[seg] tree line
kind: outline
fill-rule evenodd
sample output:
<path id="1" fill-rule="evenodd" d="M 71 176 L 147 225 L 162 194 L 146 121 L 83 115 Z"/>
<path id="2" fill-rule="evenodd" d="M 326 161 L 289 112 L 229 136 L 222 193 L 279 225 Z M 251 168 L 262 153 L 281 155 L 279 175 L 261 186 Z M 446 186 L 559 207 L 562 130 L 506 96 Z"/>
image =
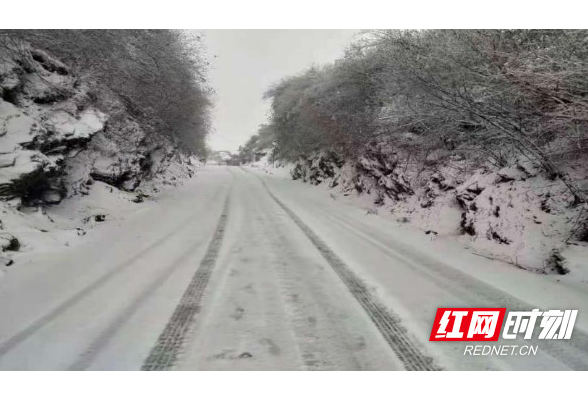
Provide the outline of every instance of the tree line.
<path id="1" fill-rule="evenodd" d="M 298 75 L 285 78 L 267 91 L 265 97 L 271 101 L 271 119 L 260 133 L 260 137 L 272 136 L 281 157 L 290 160 L 322 150 L 332 151 L 345 158 L 357 157 L 373 144 L 386 142 L 413 161 L 424 160 L 433 152 L 440 161 L 459 152 L 469 159 L 503 166 L 520 156 L 536 161 L 551 178 L 561 177 L 580 201 L 581 193 L 562 171 L 562 165 L 585 154 L 588 143 L 588 30 L 378 30 L 364 33 L 359 40 L 347 49 L 344 57 L 329 65 L 313 67 Z"/>
<path id="2" fill-rule="evenodd" d="M 169 140 L 185 151 L 205 156 L 205 139 L 209 129 L 209 111 L 211 106 L 210 89 L 207 85 L 205 74 L 207 64 L 199 42 L 200 38 L 178 30 L 0 30 L 0 45 L 6 50 L 27 52 L 26 44 L 45 51 L 65 64 L 81 79 L 92 86 L 89 95 L 104 108 L 113 108 L 108 98 L 100 89 L 108 89 L 123 104 L 124 110 L 104 110 L 131 116 L 148 135 L 149 140 L 156 144 L 160 141 Z"/>

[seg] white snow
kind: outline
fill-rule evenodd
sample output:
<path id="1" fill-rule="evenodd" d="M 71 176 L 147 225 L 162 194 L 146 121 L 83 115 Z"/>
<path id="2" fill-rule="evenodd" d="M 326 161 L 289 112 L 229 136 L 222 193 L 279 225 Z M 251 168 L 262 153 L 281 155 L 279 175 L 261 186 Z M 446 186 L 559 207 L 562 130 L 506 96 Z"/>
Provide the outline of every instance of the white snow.
<path id="1" fill-rule="evenodd" d="M 0 99 L 0 152 L 5 153 L 18 148 L 21 143 L 29 142 L 32 138 L 32 130 L 35 123 L 33 119 L 25 114 L 13 105 Z"/>
<path id="2" fill-rule="evenodd" d="M 501 294 L 506 292 L 515 300 L 543 309 L 580 309 L 588 303 L 588 280 L 585 274 L 586 268 L 576 269 L 566 276 L 533 274 L 496 260 L 490 260 L 473 253 L 467 243 L 456 241 L 453 236 L 440 237 L 433 235 L 425 235 L 423 231 L 408 224 L 398 222 L 386 212 L 368 213 L 363 198 L 352 198 L 343 195 L 329 196 L 336 191 L 321 190 L 299 181 L 293 182 L 263 174 L 264 178 L 276 195 L 296 212 L 321 237 L 326 239 L 336 253 L 365 278 L 413 330 L 422 344 L 438 355 L 448 369 L 551 369 L 566 368 L 562 363 L 546 353 L 532 359 L 513 358 L 499 360 L 488 357 L 473 358 L 463 357 L 463 346 L 454 344 L 434 344 L 428 342 L 436 307 L 471 307 L 480 306 L 491 307 L 508 306 Z M 579 317 L 576 323 L 576 330 L 588 331 L 588 319 Z M 586 252 L 575 246 L 575 260 L 586 260 Z M 489 291 L 486 295 L 477 288 L 478 284 Z"/>
<path id="3" fill-rule="evenodd" d="M 80 138 L 89 138 L 94 134 L 102 130 L 107 119 L 107 116 L 103 113 L 97 110 L 89 108 L 85 110 L 76 118 L 69 113 L 64 111 L 57 111 L 45 116 L 47 124 L 52 125 L 55 129 L 56 133 L 64 138 L 69 138 L 73 136 Z"/>
<path id="4" fill-rule="evenodd" d="M 99 181 L 94 181 L 90 184 L 85 184 L 85 188 L 78 194 L 64 199 L 58 204 L 50 206 L 23 207 L 18 199 L 0 202 L 0 238 L 16 237 L 22 246 L 18 252 L 8 252 L 0 253 L 0 277 L 9 269 L 16 269 L 27 263 L 29 259 L 47 253 L 60 253 L 85 242 L 93 229 L 105 225 L 120 224 L 130 215 L 153 206 L 153 202 L 166 193 L 159 193 L 162 188 L 171 188 L 182 185 L 187 177 L 185 173 L 185 165 L 178 165 L 188 160 L 171 160 L 167 170 L 154 176 L 153 180 L 142 183 L 138 189 L 133 192 L 127 192 Z M 18 161 L 12 169 L 22 173 L 33 164 L 25 162 L 24 167 L 18 167 Z M 104 216 L 105 221 L 95 221 L 98 215 Z M 198 160 L 192 160 L 193 167 L 198 167 Z M 10 261 L 14 263 L 8 267 L 4 265 Z M 35 157 L 40 155 L 36 152 Z"/>
<path id="5" fill-rule="evenodd" d="M 25 251 L 16 254 L 14 265 L 8 268 L 0 282 L 0 320 L 10 320 L 12 324 L 0 324 L 0 342 L 27 326 L 81 290 L 90 286 L 106 273 L 113 270 L 121 270 L 112 280 L 93 291 L 70 310 L 9 353 L 0 357 L 0 369 L 67 369 L 120 313 L 127 306 L 163 271 L 187 248 L 199 242 L 200 248 L 194 248 L 193 258 L 187 259 L 174 268 L 177 272 L 163 286 L 163 291 L 141 306 L 139 325 L 133 325 L 131 334 L 123 335 L 125 353 L 108 357 L 111 369 L 137 369 L 161 330 L 206 247 L 210 232 L 216 224 L 221 205 L 220 197 L 227 188 L 227 181 L 217 177 L 224 171 L 212 172 L 187 185 L 161 194 L 156 202 L 132 203 L 111 194 L 108 186 L 96 182 L 84 204 L 78 204 L 79 210 L 71 217 L 71 204 L 64 204 L 62 209 L 50 214 L 63 228 L 37 235 L 58 234 L 53 245 L 42 247 L 33 237 L 35 228 L 43 226 L 49 228 L 55 225 L 39 214 L 35 223 L 25 228 L 28 232 Z M 93 213 L 102 212 L 107 216 L 104 222 L 88 221 L 85 225 L 79 223 L 86 207 Z M 75 228 L 95 225 L 86 235 L 78 236 Z M 194 204 L 203 205 L 195 209 Z M 121 345 L 115 341 L 113 347 Z"/>
<path id="6" fill-rule="evenodd" d="M 31 239 L 36 228 L 53 226 L 50 218 L 63 227 L 70 226 L 68 246 L 39 248 L 33 238 L 0 280 L 0 320 L 12 322 L 0 325 L 0 369 L 138 369 L 168 321 L 205 252 L 220 215 L 225 198 L 230 194 L 227 227 L 218 258 L 191 335 L 175 368 L 184 369 L 395 369 L 403 367 L 367 316 L 326 261 L 292 220 L 269 196 L 259 178 L 333 250 L 401 320 L 416 341 L 446 369 L 566 369 L 586 365 L 585 333 L 588 329 L 588 321 L 580 311 L 573 336 L 579 348 L 561 342 L 557 351 L 541 340 L 537 357 L 463 357 L 463 343 L 427 342 L 437 307 L 449 306 L 560 309 L 581 309 L 588 301 L 587 284 L 572 273 L 565 276 L 533 274 L 503 263 L 478 256 L 450 237 L 432 237 L 383 213 L 370 214 L 353 199 L 283 177 L 269 174 L 254 168 L 221 167 L 205 167 L 183 186 L 160 193 L 156 200 L 137 204 L 118 198 L 126 193 L 110 193 L 109 187 L 96 182 L 75 215 L 68 220 L 70 204 L 46 214 L 37 212 L 28 228 Z M 96 228 L 79 237 L 75 231 L 83 215 L 95 212 L 101 206 L 105 222 L 87 221 Z M 66 228 L 57 240 L 66 241 Z"/>
<path id="7" fill-rule="evenodd" d="M 582 260 L 588 259 L 588 244 L 574 240 L 571 234 L 583 207 L 573 204 L 571 193 L 561 180 L 548 180 L 529 160 L 515 160 L 512 166 L 500 169 L 488 166 L 472 170 L 464 159 L 456 159 L 447 166 L 435 166 L 440 172 L 417 174 L 410 170 L 410 183 L 402 173 L 403 167 L 390 165 L 382 166 L 380 160 L 362 157 L 358 163 L 374 177 L 354 167 L 352 162 L 346 162 L 340 169 L 335 167 L 334 177 L 322 176 L 318 168 L 306 172 L 307 178 L 313 177 L 321 187 L 328 188 L 332 196 L 352 199 L 368 212 L 387 216 L 394 220 L 420 229 L 432 237 L 446 237 L 457 242 L 482 256 L 503 261 L 517 267 L 537 273 L 556 273 L 547 261 L 554 252 L 559 252 L 564 258 L 564 265 L 567 269 L 579 264 L 575 254 L 584 253 Z M 584 186 L 587 181 L 581 164 L 569 168 L 572 179 Z M 588 278 L 584 273 L 584 268 L 575 268 L 574 274 L 580 279 Z M 358 182 L 363 189 L 360 194 L 354 187 Z M 321 157 L 317 156 L 312 159 L 313 166 Z M 387 171 L 387 175 L 382 174 L 383 167 Z M 383 194 L 387 189 L 392 195 Z M 394 194 L 399 192 L 398 199 L 394 198 Z M 268 173 L 272 173 L 272 168 L 268 166 Z M 404 189 L 411 188 L 414 193 Z"/>
<path id="8" fill-rule="evenodd" d="M 263 156 L 257 161 L 243 165 L 245 167 L 254 168 L 262 172 L 279 177 L 289 177 L 292 164 L 285 162 L 281 160 L 273 160 L 273 149 L 268 149 L 265 155 Z"/>

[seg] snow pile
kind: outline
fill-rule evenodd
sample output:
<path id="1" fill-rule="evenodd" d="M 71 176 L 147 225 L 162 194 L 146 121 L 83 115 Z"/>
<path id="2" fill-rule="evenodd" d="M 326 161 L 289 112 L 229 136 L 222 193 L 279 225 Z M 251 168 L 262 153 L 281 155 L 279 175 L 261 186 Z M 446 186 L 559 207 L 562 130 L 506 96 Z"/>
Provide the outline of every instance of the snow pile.
<path id="1" fill-rule="evenodd" d="M 244 167 L 251 168 L 265 173 L 271 175 L 280 176 L 288 176 L 291 174 L 291 170 L 294 166 L 291 164 L 279 159 L 274 159 L 273 153 L 274 149 L 270 148 L 261 150 L 262 154 L 257 160 L 252 162 L 243 164 Z"/>
<path id="2" fill-rule="evenodd" d="M 576 204 L 574 197 L 561 180 L 551 180 L 545 177 L 537 166 L 527 160 L 514 160 L 508 167 L 499 168 L 489 165 L 473 167 L 473 163 L 457 155 L 447 162 L 413 166 L 393 152 L 378 151 L 371 149 L 356 160 L 343 162 L 334 154 L 323 152 L 313 156 L 299 159 L 292 169 L 292 178 L 338 190 L 346 196 L 354 197 L 367 209 L 367 213 L 377 213 L 377 206 L 385 209 L 401 224 L 409 223 L 419 228 L 433 239 L 439 236 L 454 237 L 479 256 L 503 261 L 523 269 L 544 274 L 563 274 L 587 268 L 588 248 L 582 229 L 582 214 L 588 214 L 584 204 Z M 578 165 L 567 168 L 575 182 L 587 182 L 587 173 L 585 167 Z"/>

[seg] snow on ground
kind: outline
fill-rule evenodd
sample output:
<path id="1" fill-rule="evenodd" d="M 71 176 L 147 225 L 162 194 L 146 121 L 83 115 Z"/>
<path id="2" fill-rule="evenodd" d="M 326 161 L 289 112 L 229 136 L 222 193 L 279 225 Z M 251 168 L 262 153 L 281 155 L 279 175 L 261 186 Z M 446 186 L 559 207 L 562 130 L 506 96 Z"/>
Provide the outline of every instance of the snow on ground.
<path id="1" fill-rule="evenodd" d="M 19 254 L 14 266 L 10 267 L 0 281 L 0 320 L 12 322 L 0 325 L 0 369 L 69 369 L 76 360 L 84 364 L 96 359 L 97 368 L 120 369 L 138 369 L 169 317 L 204 253 L 217 220 L 231 177 L 227 171 L 214 170 L 204 174 L 198 174 L 184 184 L 159 193 L 155 200 L 136 204 L 110 192 L 107 186 L 101 186 L 79 207 L 89 206 L 95 212 L 94 203 L 100 204 L 107 218 L 105 222 L 88 221 L 96 227 L 80 237 L 68 246 L 50 246 Z M 6 339 L 25 328 L 38 324 L 44 327 L 33 335 L 8 352 L 4 346 Z M 120 329 L 122 333 L 120 340 L 106 341 Z M 62 219 L 73 228 L 84 214 L 75 220 Z"/>
<path id="2" fill-rule="evenodd" d="M 485 167 L 464 173 L 457 170 L 464 169 L 464 159 L 433 174 L 421 176 L 421 184 L 413 182 L 416 189 L 412 189 L 404 175 L 393 166 L 383 165 L 381 160 L 365 158 L 360 160 L 359 167 L 347 162 L 338 167 L 326 156 L 320 155 L 297 165 L 293 172 L 296 177 L 330 191 L 332 198 L 353 202 L 364 208 L 366 213 L 380 215 L 404 225 L 418 228 L 433 240 L 444 238 L 455 241 L 480 256 L 503 261 L 515 267 L 542 274 L 559 274 L 570 271 L 579 280 L 588 280 L 588 243 L 576 239 L 572 233 L 577 224 L 583 206 L 574 204 L 572 195 L 562 181 L 546 179 L 531 163 L 519 160 L 510 167 L 499 169 Z M 586 169 L 580 165 L 570 168 L 572 179 L 585 185 L 588 180 L 581 173 Z"/>
<path id="3" fill-rule="evenodd" d="M 560 350 L 546 348 L 548 344 L 537 341 L 543 356 L 532 359 L 482 357 L 478 359 L 463 357 L 463 344 L 428 342 L 436 307 L 501 307 L 524 310 L 536 307 L 543 309 L 581 309 L 588 301 L 588 279 L 583 268 L 564 276 L 533 274 L 503 262 L 476 255 L 466 243 L 458 241 L 452 236 L 427 235 L 418 227 L 396 221 L 394 217 L 384 212 L 370 213 L 374 205 L 363 197 L 340 195 L 324 186 L 322 190 L 299 181 L 295 182 L 265 174 L 260 174 L 272 191 L 298 214 L 318 235 L 326 240 L 334 252 L 349 264 L 402 319 L 416 336 L 420 343 L 445 362 L 445 367 L 451 369 L 561 369 L 566 357 L 573 358 L 576 350 L 572 348 L 562 352 L 567 355 L 562 359 L 556 356 Z M 581 315 L 576 323 L 579 345 L 585 352 L 587 344 L 588 319 Z M 574 245 L 576 260 L 586 260 L 586 253 L 575 250 L 581 248 Z M 514 344 L 502 340 L 497 344 Z"/>
<path id="4" fill-rule="evenodd" d="M 84 77 L 77 76 L 62 63 L 37 49 L 29 49 L 33 58 L 24 56 L 26 52 L 11 52 L 2 49 L 0 68 L 0 272 L 18 262 L 21 254 L 49 250 L 60 252 L 63 246 L 73 246 L 82 240 L 89 228 L 119 220 L 129 213 L 142 207 L 139 203 L 153 196 L 167 187 L 175 186 L 193 175 L 201 163 L 193 157 L 182 154 L 175 145 L 163 138 L 154 141 L 149 138 L 115 95 Z"/>
<path id="5" fill-rule="evenodd" d="M 36 257 L 40 254 L 54 253 L 58 254 L 72 247 L 80 246 L 86 242 L 87 236 L 93 229 L 122 224 L 128 216 L 149 208 L 171 189 L 184 185 L 187 179 L 185 166 L 174 161 L 168 164 L 168 169 L 148 181 L 144 181 L 134 192 L 128 192 L 102 182 L 91 179 L 87 181 L 83 192 L 62 200 L 59 204 L 27 206 L 22 205 L 19 199 L 0 202 L 0 244 L 4 247 L 9 246 L 12 240 L 17 240 L 17 248 L 9 248 L 0 254 L 0 278 L 10 268 L 19 268 L 32 257 Z M 192 159 L 192 166 L 197 167 L 197 161 Z"/>
<path id="6" fill-rule="evenodd" d="M 419 226 L 397 220 L 397 216 L 375 208 L 370 198 L 355 194 L 343 195 L 327 185 L 311 186 L 300 181 L 288 182 L 292 178 L 266 174 L 260 174 L 267 182 L 278 190 L 283 190 L 283 197 L 286 201 L 291 199 L 307 206 L 313 204 L 318 207 L 306 207 L 305 210 L 313 210 L 317 215 L 332 208 L 342 217 L 347 216 L 350 221 L 375 228 L 390 240 L 394 240 L 424 252 L 433 258 L 442 258 L 455 263 L 455 267 L 467 271 L 482 265 L 487 271 L 480 276 L 492 275 L 493 266 L 501 272 L 512 270 L 512 274 L 536 282 L 544 281 L 549 282 L 565 283 L 588 296 L 588 275 L 587 266 L 588 254 L 584 246 L 572 246 L 567 250 L 574 264 L 570 264 L 571 272 L 565 275 L 528 274 L 525 270 L 514 268 L 510 264 L 497 259 L 491 259 L 481 256 L 474 251 L 468 240 L 461 241 L 456 239 L 454 235 L 434 235 L 428 234 Z M 257 170 L 249 167 L 244 167 L 249 171 L 259 174 Z M 437 213 L 438 218 L 442 219 L 441 213 Z M 558 294 L 554 294 L 553 298 L 557 298 Z M 506 279 L 505 284 L 510 280 Z"/>
<path id="7" fill-rule="evenodd" d="M 294 165 L 291 163 L 285 162 L 281 160 L 273 160 L 272 150 L 271 149 L 266 152 L 267 153 L 257 161 L 243 165 L 244 167 L 253 168 L 261 172 L 278 177 L 290 177 L 290 171 Z"/>
<path id="8" fill-rule="evenodd" d="M 577 280 L 573 273 L 564 276 L 532 274 L 504 263 L 477 256 L 450 237 L 430 237 L 417 228 L 396 222 L 392 217 L 370 213 L 349 196 L 332 196 L 328 191 L 249 167 L 206 166 L 182 186 L 160 193 L 156 201 L 120 203 L 104 185 L 86 200 L 114 207 L 129 205 L 122 220 L 115 213 L 81 237 L 79 244 L 56 251 L 22 253 L 18 268 L 11 268 L 0 282 L 0 320 L 12 322 L 0 325 L 0 369 L 139 369 L 168 322 L 205 254 L 227 198 L 226 225 L 211 277 L 197 312 L 195 321 L 175 367 L 181 369 L 396 369 L 404 366 L 379 334 L 375 325 L 316 246 L 266 190 L 263 181 L 274 196 L 295 213 L 365 284 L 370 292 L 394 312 L 412 340 L 444 369 L 499 369 L 548 370 L 588 368 L 588 321 L 580 311 L 571 341 L 538 341 L 539 353 L 533 357 L 463 356 L 464 343 L 428 341 L 437 307 L 507 307 L 511 309 L 577 309 L 588 303 L 588 282 Z"/>
<path id="9" fill-rule="evenodd" d="M 58 204 L 49 206 L 41 205 L 26 207 L 17 199 L 0 203 L 0 239 L 3 246 L 8 245 L 10 238 L 17 238 L 19 245 L 18 250 L 0 252 L 0 277 L 10 268 L 18 268 L 32 257 L 48 253 L 60 253 L 71 247 L 79 246 L 87 242 L 87 234 L 97 227 L 103 228 L 112 225 L 120 225 L 129 216 L 151 207 L 172 188 L 183 185 L 189 177 L 185 175 L 185 166 L 175 161 L 170 163 L 167 170 L 157 175 L 151 180 L 143 182 L 139 188 L 133 192 L 128 192 L 99 181 L 88 180 L 85 192 L 65 199 Z M 197 166 L 198 160 L 192 159 L 192 165 Z"/>

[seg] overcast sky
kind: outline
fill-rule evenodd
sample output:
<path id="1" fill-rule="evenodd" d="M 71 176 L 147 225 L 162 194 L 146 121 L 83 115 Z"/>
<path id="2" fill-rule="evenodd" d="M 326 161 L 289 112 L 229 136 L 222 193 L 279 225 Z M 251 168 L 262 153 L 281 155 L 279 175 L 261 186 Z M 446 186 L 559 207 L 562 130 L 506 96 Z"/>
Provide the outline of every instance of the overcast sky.
<path id="1" fill-rule="evenodd" d="M 262 100 L 263 93 L 272 84 L 279 81 L 282 77 L 295 74 L 312 66 L 332 61 L 342 56 L 345 49 L 358 31 L 352 30 L 206 30 L 204 34 L 204 41 L 211 63 L 209 75 L 211 85 L 216 91 L 216 103 L 213 118 L 213 129 L 208 141 L 212 149 L 234 151 L 256 132 L 259 125 L 267 120 L 269 102 Z"/>

